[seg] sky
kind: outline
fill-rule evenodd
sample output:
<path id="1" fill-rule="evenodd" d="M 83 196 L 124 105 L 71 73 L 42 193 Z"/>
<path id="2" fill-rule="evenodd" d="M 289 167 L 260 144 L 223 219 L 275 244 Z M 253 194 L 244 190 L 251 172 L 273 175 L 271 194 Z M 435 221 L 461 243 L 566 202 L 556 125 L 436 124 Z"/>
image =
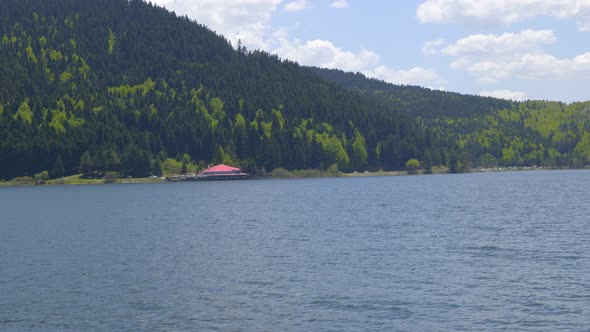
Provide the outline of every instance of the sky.
<path id="1" fill-rule="evenodd" d="M 590 100 L 590 0 L 151 0 L 155 4 L 189 17 L 223 35 L 236 47 L 239 41 L 250 50 L 260 49 L 302 64 L 362 73 L 370 77 L 397 84 L 415 85 L 436 89 L 517 100 L 553 100 L 567 102 Z"/>

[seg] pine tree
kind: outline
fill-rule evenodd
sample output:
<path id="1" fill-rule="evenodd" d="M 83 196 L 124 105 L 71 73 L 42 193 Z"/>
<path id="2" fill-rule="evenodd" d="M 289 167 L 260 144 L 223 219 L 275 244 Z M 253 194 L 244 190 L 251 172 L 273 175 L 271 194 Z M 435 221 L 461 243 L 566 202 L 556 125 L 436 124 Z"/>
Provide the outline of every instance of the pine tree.
<path id="1" fill-rule="evenodd" d="M 152 165 L 152 173 L 157 176 L 159 176 L 159 177 L 163 175 L 163 170 L 162 163 L 159 158 L 155 158 Z"/>
<path id="2" fill-rule="evenodd" d="M 90 154 L 87 150 L 82 156 L 80 159 L 79 171 L 83 174 L 88 174 L 92 173 L 95 169 L 94 163 Z"/>
<path id="3" fill-rule="evenodd" d="M 61 154 L 56 157 L 51 174 L 52 177 L 55 178 L 63 177 L 65 174 L 64 166 L 63 163 L 62 159 Z"/>

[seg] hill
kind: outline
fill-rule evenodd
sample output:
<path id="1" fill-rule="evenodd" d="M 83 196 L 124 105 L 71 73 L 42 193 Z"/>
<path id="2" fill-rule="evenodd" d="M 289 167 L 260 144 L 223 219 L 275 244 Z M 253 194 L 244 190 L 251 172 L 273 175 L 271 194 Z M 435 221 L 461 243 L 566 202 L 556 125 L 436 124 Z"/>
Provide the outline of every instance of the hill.
<path id="1" fill-rule="evenodd" d="M 394 110 L 322 79 L 297 64 L 260 51 L 250 51 L 240 46 L 236 49 L 225 39 L 198 23 L 139 0 L 76 1 L 2 0 L 0 19 L 0 142 L 0 177 L 7 179 L 48 170 L 54 177 L 78 172 L 84 159 L 84 170 L 117 171 L 124 175 L 141 176 L 150 173 L 157 158 L 161 162 L 170 157 L 180 160 L 186 153 L 194 162 L 211 163 L 222 162 L 238 164 L 250 171 L 277 168 L 324 168 L 336 162 L 341 169 L 397 168 L 408 159 L 419 157 L 428 143 L 425 139 L 427 131 Z M 384 158 L 377 147 L 391 150 L 395 155 Z"/>
<path id="2" fill-rule="evenodd" d="M 417 86 L 391 84 L 380 80 L 369 78 L 360 73 L 348 73 L 341 70 L 310 67 L 308 68 L 320 78 L 338 83 L 349 90 L 353 90 L 379 101 L 399 112 L 415 117 L 429 118 L 446 117 L 467 117 L 480 115 L 481 113 L 495 110 L 512 108 L 512 103 L 507 100 L 489 97 L 485 97 L 431 89 Z"/>
<path id="3" fill-rule="evenodd" d="M 580 102 L 567 104 L 560 102 L 538 101 L 515 102 L 494 98 L 460 94 L 452 92 L 433 90 L 415 86 L 400 86 L 369 78 L 359 73 L 349 73 L 331 69 L 309 68 L 319 77 L 337 83 L 346 88 L 382 105 L 386 105 L 396 111 L 413 118 L 440 137 L 454 146 L 459 168 L 465 170 L 471 167 L 522 166 L 570 167 L 581 167 L 590 163 L 590 102 Z"/>

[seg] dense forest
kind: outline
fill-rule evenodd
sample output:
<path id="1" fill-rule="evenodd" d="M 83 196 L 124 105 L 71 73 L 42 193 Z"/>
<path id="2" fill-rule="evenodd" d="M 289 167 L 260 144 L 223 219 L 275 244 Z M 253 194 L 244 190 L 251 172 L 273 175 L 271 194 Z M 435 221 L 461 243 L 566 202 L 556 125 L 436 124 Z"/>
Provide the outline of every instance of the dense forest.
<path id="1" fill-rule="evenodd" d="M 424 167 L 448 166 L 452 172 L 483 164 L 518 165 L 579 166 L 589 163 L 590 147 L 588 112 L 590 104 L 566 104 L 542 102 L 514 103 L 498 99 L 435 91 L 418 87 L 396 86 L 355 74 L 304 67 L 270 54 L 236 45 L 196 22 L 140 0 L 77 1 L 0 0 L 0 178 L 5 179 L 47 172 L 53 178 L 67 174 L 117 172 L 124 176 L 141 177 L 162 172 L 162 164 L 169 158 L 202 165 L 220 163 L 236 164 L 251 173 L 269 171 L 278 167 L 289 169 L 326 168 L 333 165 L 344 171 L 404 168 L 408 160 L 418 159 Z"/>
<path id="2" fill-rule="evenodd" d="M 538 166 L 566 168 L 587 166 L 590 162 L 590 102 L 579 102 L 568 104 L 560 102 L 538 101 L 514 102 L 500 99 L 433 90 L 414 86 L 403 86 L 390 84 L 376 79 L 370 79 L 359 73 L 347 73 L 337 70 L 309 68 L 319 77 L 339 84 L 382 105 L 386 105 L 396 112 L 409 116 L 416 121 L 418 126 L 429 128 L 430 132 L 452 144 L 446 145 L 452 148 L 458 164 L 452 165 L 462 172 L 473 167 L 486 168 L 501 166 Z"/>

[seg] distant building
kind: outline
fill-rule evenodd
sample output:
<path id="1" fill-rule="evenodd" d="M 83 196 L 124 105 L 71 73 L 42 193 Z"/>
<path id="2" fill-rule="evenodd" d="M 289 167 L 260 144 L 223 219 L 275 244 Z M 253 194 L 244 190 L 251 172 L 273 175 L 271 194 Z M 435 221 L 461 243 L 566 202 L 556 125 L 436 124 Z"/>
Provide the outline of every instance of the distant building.
<path id="1" fill-rule="evenodd" d="M 249 174 L 243 172 L 238 168 L 226 165 L 221 164 L 208 168 L 199 173 L 198 178 L 205 180 L 225 180 L 244 179 L 248 178 Z"/>

